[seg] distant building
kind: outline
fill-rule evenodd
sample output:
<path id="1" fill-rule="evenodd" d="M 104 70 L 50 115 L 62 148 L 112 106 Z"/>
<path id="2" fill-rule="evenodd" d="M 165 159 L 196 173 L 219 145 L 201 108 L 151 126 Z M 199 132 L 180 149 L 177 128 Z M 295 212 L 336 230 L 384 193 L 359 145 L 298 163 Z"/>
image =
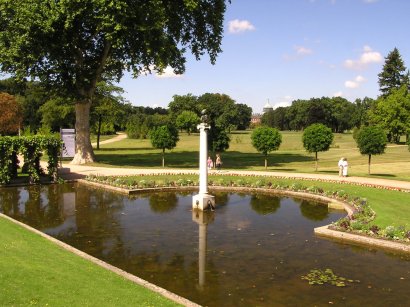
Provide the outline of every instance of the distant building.
<path id="1" fill-rule="evenodd" d="M 273 111 L 273 109 L 272 105 L 270 105 L 269 101 L 264 105 L 262 113 L 256 113 L 252 114 L 251 120 L 251 124 L 253 125 L 257 125 L 261 123 L 261 119 L 263 114 L 270 111 Z"/>
<path id="2" fill-rule="evenodd" d="M 257 125 L 261 123 L 261 120 L 262 114 L 258 113 L 253 113 L 255 114 L 252 114 L 251 120 L 251 124 L 253 125 Z"/>
<path id="3" fill-rule="evenodd" d="M 269 101 L 268 101 L 263 108 L 263 113 L 270 112 L 268 111 L 273 111 L 273 107 L 270 105 Z"/>

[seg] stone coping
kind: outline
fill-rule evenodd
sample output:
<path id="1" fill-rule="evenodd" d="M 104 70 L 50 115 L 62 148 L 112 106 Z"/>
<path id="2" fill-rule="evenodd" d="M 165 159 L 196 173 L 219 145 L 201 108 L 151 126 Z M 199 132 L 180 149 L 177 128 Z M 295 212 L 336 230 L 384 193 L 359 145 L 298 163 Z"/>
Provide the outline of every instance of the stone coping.
<path id="1" fill-rule="evenodd" d="M 402 252 L 410 255 L 410 245 L 398 242 L 381 239 L 371 237 L 367 236 L 361 235 L 329 229 L 329 225 L 325 225 L 327 226 L 318 227 L 314 229 L 315 234 L 323 237 L 330 238 L 335 240 L 352 244 L 362 245 L 376 247 L 393 251 Z"/>
<path id="2" fill-rule="evenodd" d="M 179 304 L 190 307 L 198 307 L 201 306 L 191 301 L 176 294 L 158 286 L 125 271 L 107 263 L 101 260 L 71 246 L 24 223 L 18 221 L 4 214 L 0 213 L 0 217 L 4 218 L 50 241 L 68 251 L 89 261 L 122 277 L 148 289 L 165 297 Z"/>
<path id="3" fill-rule="evenodd" d="M 319 236 L 330 238 L 340 241 L 354 244 L 358 244 L 402 252 L 409 253 L 410 255 L 410 245 L 408 244 L 356 234 L 329 229 L 330 225 L 314 228 L 314 233 Z M 208 186 L 210 191 L 219 191 L 255 192 L 271 193 L 272 194 L 284 196 L 293 196 L 299 198 L 313 200 L 321 202 L 327 205 L 329 209 L 342 210 L 346 211 L 348 216 L 351 216 L 354 212 L 354 207 L 348 203 L 324 196 L 303 192 L 284 190 L 260 188 L 240 187 Z M 108 189 L 129 195 L 140 193 L 165 191 L 186 190 L 198 190 L 198 186 L 180 187 L 163 187 L 140 189 L 130 190 L 122 188 L 85 180 L 78 180 L 78 182 L 99 188 Z"/>

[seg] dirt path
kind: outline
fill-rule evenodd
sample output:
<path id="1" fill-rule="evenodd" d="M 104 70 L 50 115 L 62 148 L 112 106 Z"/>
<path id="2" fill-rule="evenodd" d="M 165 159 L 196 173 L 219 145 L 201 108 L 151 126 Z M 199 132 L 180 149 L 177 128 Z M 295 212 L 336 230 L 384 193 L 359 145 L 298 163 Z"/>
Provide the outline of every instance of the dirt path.
<path id="1" fill-rule="evenodd" d="M 127 138 L 127 134 L 125 133 L 118 133 L 118 135 L 110 139 L 102 141 L 100 141 L 100 145 L 105 144 L 111 143 L 123 140 L 123 139 Z M 97 142 L 90 144 L 94 147 L 98 146 L 97 145 Z"/>

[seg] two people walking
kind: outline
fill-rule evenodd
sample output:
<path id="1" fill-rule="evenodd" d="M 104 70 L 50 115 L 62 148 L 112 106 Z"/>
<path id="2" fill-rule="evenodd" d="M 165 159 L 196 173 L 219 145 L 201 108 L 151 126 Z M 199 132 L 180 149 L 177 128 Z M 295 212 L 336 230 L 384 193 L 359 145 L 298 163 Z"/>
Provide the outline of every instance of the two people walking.
<path id="1" fill-rule="evenodd" d="M 342 157 L 339 161 L 338 163 L 339 171 L 339 177 L 347 177 L 348 173 L 348 163 L 346 158 Z"/>
<path id="2" fill-rule="evenodd" d="M 222 162 L 221 158 L 219 154 L 216 155 L 215 166 L 217 170 L 220 170 L 221 168 Z M 209 155 L 207 162 L 208 168 L 209 170 L 212 169 L 213 165 L 213 161 L 211 157 Z"/>

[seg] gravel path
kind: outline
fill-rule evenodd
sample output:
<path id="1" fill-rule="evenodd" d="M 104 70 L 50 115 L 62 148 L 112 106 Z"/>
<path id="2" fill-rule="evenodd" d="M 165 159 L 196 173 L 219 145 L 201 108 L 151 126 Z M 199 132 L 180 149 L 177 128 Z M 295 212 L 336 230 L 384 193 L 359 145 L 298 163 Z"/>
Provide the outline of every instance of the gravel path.
<path id="1" fill-rule="evenodd" d="M 249 176 L 254 175 L 305 179 L 332 181 L 336 181 L 350 183 L 366 184 L 379 186 L 383 186 L 391 188 L 396 188 L 410 191 L 410 182 L 401 181 L 376 178 L 358 177 L 340 177 L 336 175 L 315 174 L 303 173 L 274 172 L 227 170 L 219 171 L 219 174 L 228 175 L 240 175 Z M 112 168 L 77 165 L 63 164 L 63 168 L 60 175 L 65 179 L 79 179 L 91 174 L 98 175 L 113 175 L 120 176 L 144 174 L 161 174 L 165 173 L 172 174 L 199 174 L 199 170 L 191 170 L 171 169 L 167 168 L 163 169 L 156 169 L 152 168 L 148 169 L 138 168 Z M 210 174 L 218 173 L 218 171 L 211 170 Z"/>

